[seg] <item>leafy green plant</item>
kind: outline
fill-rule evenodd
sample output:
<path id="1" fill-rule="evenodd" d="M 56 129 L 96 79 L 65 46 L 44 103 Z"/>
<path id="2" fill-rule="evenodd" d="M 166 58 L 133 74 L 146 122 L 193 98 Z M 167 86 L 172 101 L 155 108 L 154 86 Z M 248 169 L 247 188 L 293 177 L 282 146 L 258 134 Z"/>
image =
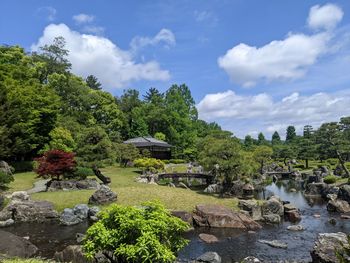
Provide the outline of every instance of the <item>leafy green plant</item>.
<path id="1" fill-rule="evenodd" d="M 87 167 L 82 167 L 78 166 L 78 168 L 77 166 L 74 172 L 74 175 L 78 178 L 83 179 L 87 178 L 89 176 L 94 176 L 94 173 L 92 169 Z"/>
<path id="2" fill-rule="evenodd" d="M 169 163 L 175 164 L 179 164 L 186 163 L 186 161 L 182 159 L 171 159 L 170 158 Z"/>
<path id="3" fill-rule="evenodd" d="M 83 244 L 83 249 L 87 258 L 92 259 L 96 253 L 101 252 L 109 258 L 111 262 L 131 262 L 135 263 L 142 262 L 173 262 L 176 258 L 176 253 L 189 242 L 182 237 L 183 232 L 189 229 L 188 224 L 178 218 L 173 216 L 167 211 L 163 205 L 158 202 L 145 202 L 141 207 L 114 205 L 111 206 L 100 214 L 100 220 L 88 229 Z"/>
<path id="4" fill-rule="evenodd" d="M 3 190 L 7 189 L 7 185 L 11 182 L 15 180 L 14 179 L 12 175 L 13 174 L 7 173 L 0 171 L 0 190 Z"/>
<path id="5" fill-rule="evenodd" d="M 164 170 L 165 166 L 164 162 L 158 159 L 152 158 L 138 158 L 140 159 L 136 159 L 134 162 L 135 167 L 139 167 L 143 169 L 144 171 L 148 171 L 155 172 L 160 170 Z"/>
<path id="6" fill-rule="evenodd" d="M 332 184 L 336 182 L 337 178 L 338 177 L 331 175 L 327 175 L 329 176 L 324 177 L 324 183 L 328 184 Z"/>

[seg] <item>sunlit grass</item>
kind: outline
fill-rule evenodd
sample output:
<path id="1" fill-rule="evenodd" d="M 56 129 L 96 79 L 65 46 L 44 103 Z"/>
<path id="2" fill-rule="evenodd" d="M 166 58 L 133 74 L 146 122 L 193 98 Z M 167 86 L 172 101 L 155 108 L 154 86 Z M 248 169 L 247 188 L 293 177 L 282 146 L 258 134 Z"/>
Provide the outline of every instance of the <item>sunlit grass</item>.
<path id="1" fill-rule="evenodd" d="M 13 175 L 13 176 L 15 180 L 9 184 L 9 191 L 13 192 L 16 191 L 28 190 L 32 188 L 35 181 L 39 180 L 34 172 L 27 172 L 23 173 L 17 173 Z"/>

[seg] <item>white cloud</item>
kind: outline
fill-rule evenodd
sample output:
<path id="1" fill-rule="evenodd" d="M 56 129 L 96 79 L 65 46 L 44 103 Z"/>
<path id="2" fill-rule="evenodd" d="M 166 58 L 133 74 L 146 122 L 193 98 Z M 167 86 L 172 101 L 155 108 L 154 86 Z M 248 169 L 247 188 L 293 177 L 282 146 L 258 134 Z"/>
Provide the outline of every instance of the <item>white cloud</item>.
<path id="1" fill-rule="evenodd" d="M 40 7 L 37 11 L 39 15 L 47 16 L 46 17 L 46 19 L 51 22 L 55 20 L 57 12 L 58 11 L 54 8 L 50 6 L 46 6 L 44 7 Z"/>
<path id="2" fill-rule="evenodd" d="M 72 64 L 72 72 L 83 77 L 92 74 L 98 77 L 98 78 L 105 88 L 120 88 L 133 81 L 142 80 L 155 80 L 164 81 L 170 78 L 169 72 L 160 68 L 159 64 L 155 61 L 151 61 L 143 63 L 139 63 L 135 62 L 131 53 L 121 49 L 110 40 L 104 37 L 80 33 L 72 30 L 64 24 L 51 24 L 46 27 L 42 35 L 36 44 L 32 45 L 32 50 L 38 50 L 40 46 L 51 43 L 54 38 L 58 36 L 64 37 L 66 41 L 66 47 L 69 51 L 69 59 Z"/>
<path id="3" fill-rule="evenodd" d="M 311 8 L 310 11 L 308 19 L 308 25 L 311 29 L 318 30 L 324 30 L 322 29 L 329 30 L 335 28 L 337 24 L 341 21 L 343 16 L 343 12 L 341 8 L 338 6 L 334 4 L 327 4 L 323 6 L 317 5 L 316 5 Z"/>
<path id="4" fill-rule="evenodd" d="M 176 43 L 175 35 L 174 34 L 171 30 L 163 28 L 152 38 L 148 37 L 145 37 L 137 36 L 133 38 L 130 44 L 132 50 L 136 51 L 137 50 L 149 45 L 153 46 L 162 43 L 164 43 L 167 47 L 175 45 Z"/>
<path id="5" fill-rule="evenodd" d="M 232 81 L 246 87 L 254 86 L 260 81 L 281 81 L 292 80 L 303 77 L 310 66 L 314 65 L 317 61 L 317 59 L 328 51 L 328 45 L 329 41 L 332 37 L 331 31 L 323 31 L 318 33 L 309 35 L 299 33 L 297 34 L 289 33 L 284 40 L 275 40 L 261 47 L 250 46 L 243 43 L 237 45 L 227 51 L 226 54 L 218 58 L 218 65 L 226 71 Z M 311 22 L 314 28 L 319 28 L 323 27 L 332 28 L 341 20 L 342 16 L 337 15 L 337 12 L 343 12 L 337 6 L 330 5 L 320 7 L 318 6 L 311 8 L 309 20 L 309 25 Z M 330 8 L 332 12 L 323 13 Z"/>
<path id="6" fill-rule="evenodd" d="M 105 27 L 90 25 L 85 25 L 82 29 L 83 32 L 88 33 L 99 35 L 102 35 L 103 34 L 105 29 L 103 28 Z"/>
<path id="7" fill-rule="evenodd" d="M 211 25 L 216 25 L 218 21 L 218 19 L 212 12 L 208 11 L 201 11 L 195 10 L 194 13 L 194 17 L 196 21 L 201 23 L 202 21 L 203 23 L 205 22 L 209 23 Z"/>
<path id="8" fill-rule="evenodd" d="M 75 15 L 72 17 L 74 21 L 78 24 L 90 23 L 94 21 L 95 19 L 96 18 L 92 15 L 90 15 L 82 13 L 81 14 Z"/>
<path id="9" fill-rule="evenodd" d="M 328 94 L 330 93 L 316 93 L 309 96 L 302 96 L 296 92 L 279 100 L 275 101 L 272 97 L 264 93 L 252 96 L 246 96 L 238 95 L 231 90 L 225 92 L 213 94 L 207 94 L 197 105 L 200 118 L 209 121 L 220 121 L 234 123 L 238 121 L 245 120 L 250 120 L 250 128 L 257 127 L 256 123 L 260 121 L 262 130 L 271 133 L 275 130 L 280 131 L 284 130 L 289 125 L 294 125 L 300 129 L 305 125 L 309 124 L 317 126 L 326 121 L 336 121 L 342 116 L 350 115 L 350 110 L 348 106 L 350 103 L 350 90 L 343 93 Z M 230 130 L 234 129 L 232 125 Z"/>

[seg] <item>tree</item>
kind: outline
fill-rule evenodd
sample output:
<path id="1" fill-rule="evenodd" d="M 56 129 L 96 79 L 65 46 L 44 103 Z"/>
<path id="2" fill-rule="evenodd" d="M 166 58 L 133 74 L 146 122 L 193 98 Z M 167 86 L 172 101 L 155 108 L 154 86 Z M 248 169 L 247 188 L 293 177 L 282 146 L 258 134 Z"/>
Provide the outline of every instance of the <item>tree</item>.
<path id="1" fill-rule="evenodd" d="M 294 126 L 288 126 L 286 132 L 286 143 L 289 143 L 293 141 L 296 137 L 296 131 Z"/>
<path id="2" fill-rule="evenodd" d="M 97 90 L 101 90 L 102 88 L 101 89 L 101 84 L 102 83 L 98 82 L 97 76 L 96 78 L 94 75 L 90 75 L 85 79 L 87 86 L 88 86 L 92 89 Z"/>
<path id="3" fill-rule="evenodd" d="M 44 178 L 49 177 L 54 178 L 60 181 L 61 177 L 68 178 L 73 175 L 76 164 L 74 157 L 75 155 L 74 153 L 70 153 L 59 150 L 51 150 L 44 153 L 42 157 L 35 159 L 38 163 L 38 167 L 34 170 L 39 176 Z"/>
<path id="4" fill-rule="evenodd" d="M 202 166 L 208 171 L 218 172 L 219 176 L 218 180 L 221 180 L 225 189 L 223 190 L 228 190 L 232 185 L 232 181 L 237 180 L 246 173 L 246 165 L 242 153 L 241 146 L 237 138 L 216 138 L 212 136 L 207 136 L 198 143 L 199 161 Z"/>
<path id="5" fill-rule="evenodd" d="M 165 141 L 166 141 L 166 137 L 164 133 L 160 132 L 156 132 L 154 135 L 154 138 L 158 140 Z"/>
<path id="6" fill-rule="evenodd" d="M 273 146 L 274 145 L 281 144 L 281 139 L 279 133 L 276 131 L 275 131 L 272 136 L 271 142 Z"/>
<path id="7" fill-rule="evenodd" d="M 65 151 L 63 152 L 71 152 L 75 149 L 76 145 L 76 144 L 69 130 L 66 129 L 62 127 L 55 127 L 49 134 L 51 141 L 47 144 L 44 147 L 41 151 L 43 153 L 53 149 Z"/>
<path id="8" fill-rule="evenodd" d="M 246 148 L 247 149 L 249 150 L 253 148 L 253 146 L 257 144 L 257 141 L 249 135 L 246 135 L 244 140 L 244 144 Z"/>
<path id="9" fill-rule="evenodd" d="M 164 103 L 164 94 L 160 93 L 156 88 L 151 87 L 146 93 L 146 95 L 144 95 L 144 98 L 145 102 L 150 103 L 156 105 L 160 105 Z"/>
<path id="10" fill-rule="evenodd" d="M 89 259 L 93 259 L 96 253 L 102 252 L 112 263 L 122 262 L 174 262 L 176 258 L 176 253 L 188 243 L 182 236 L 185 231 L 189 229 L 188 224 L 176 217 L 172 216 L 168 210 L 160 203 L 152 202 L 147 202 L 139 206 L 129 206 L 113 205 L 100 214 L 100 220 L 91 226 L 87 231 L 84 240 L 83 249 Z"/>
<path id="11" fill-rule="evenodd" d="M 317 132 L 317 136 L 318 140 L 322 146 L 327 150 L 331 152 L 338 158 L 339 162 L 347 177 L 350 179 L 350 175 L 349 171 L 346 166 L 343 156 L 348 154 L 350 150 L 350 141 L 346 139 L 343 133 L 344 127 L 343 123 L 332 122 L 328 123 L 323 123 Z"/>
<path id="12" fill-rule="evenodd" d="M 311 138 L 314 133 L 313 128 L 311 125 L 305 125 L 303 129 L 303 137 L 305 138 L 309 138 L 307 139 Z"/>
<path id="13" fill-rule="evenodd" d="M 304 128 L 303 133 L 303 137 L 297 137 L 296 142 L 297 147 L 298 145 L 298 158 L 303 159 L 305 162 L 305 167 L 309 169 L 309 160 L 317 157 L 317 147 L 315 138 L 312 126 L 308 125 L 307 124 Z"/>
<path id="14" fill-rule="evenodd" d="M 125 167 L 128 163 L 128 162 L 133 161 L 141 156 L 138 149 L 132 144 L 126 144 L 122 143 L 118 145 L 119 159 L 121 164 Z"/>
<path id="15" fill-rule="evenodd" d="M 263 174 L 263 169 L 265 164 L 271 159 L 273 152 L 272 148 L 268 146 L 262 145 L 260 145 L 254 149 L 253 156 L 254 160 L 260 164 L 260 173 Z"/>
<path id="16" fill-rule="evenodd" d="M 267 144 L 267 142 L 263 133 L 261 131 L 258 135 L 258 139 L 257 144 L 259 145 L 263 145 Z"/>

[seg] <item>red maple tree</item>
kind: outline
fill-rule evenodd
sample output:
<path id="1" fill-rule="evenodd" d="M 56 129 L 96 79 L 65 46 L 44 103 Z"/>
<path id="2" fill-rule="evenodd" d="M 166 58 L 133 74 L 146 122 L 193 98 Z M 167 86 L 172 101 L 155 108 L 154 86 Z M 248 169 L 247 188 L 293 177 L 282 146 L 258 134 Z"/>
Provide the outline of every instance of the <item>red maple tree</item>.
<path id="1" fill-rule="evenodd" d="M 50 177 L 59 181 L 61 176 L 63 177 L 71 175 L 73 173 L 76 166 L 75 155 L 74 153 L 66 152 L 61 150 L 57 150 L 53 149 L 55 150 L 50 150 L 44 153 L 42 157 L 35 159 L 38 163 L 38 168 L 34 170 L 39 176 L 45 178 Z"/>

